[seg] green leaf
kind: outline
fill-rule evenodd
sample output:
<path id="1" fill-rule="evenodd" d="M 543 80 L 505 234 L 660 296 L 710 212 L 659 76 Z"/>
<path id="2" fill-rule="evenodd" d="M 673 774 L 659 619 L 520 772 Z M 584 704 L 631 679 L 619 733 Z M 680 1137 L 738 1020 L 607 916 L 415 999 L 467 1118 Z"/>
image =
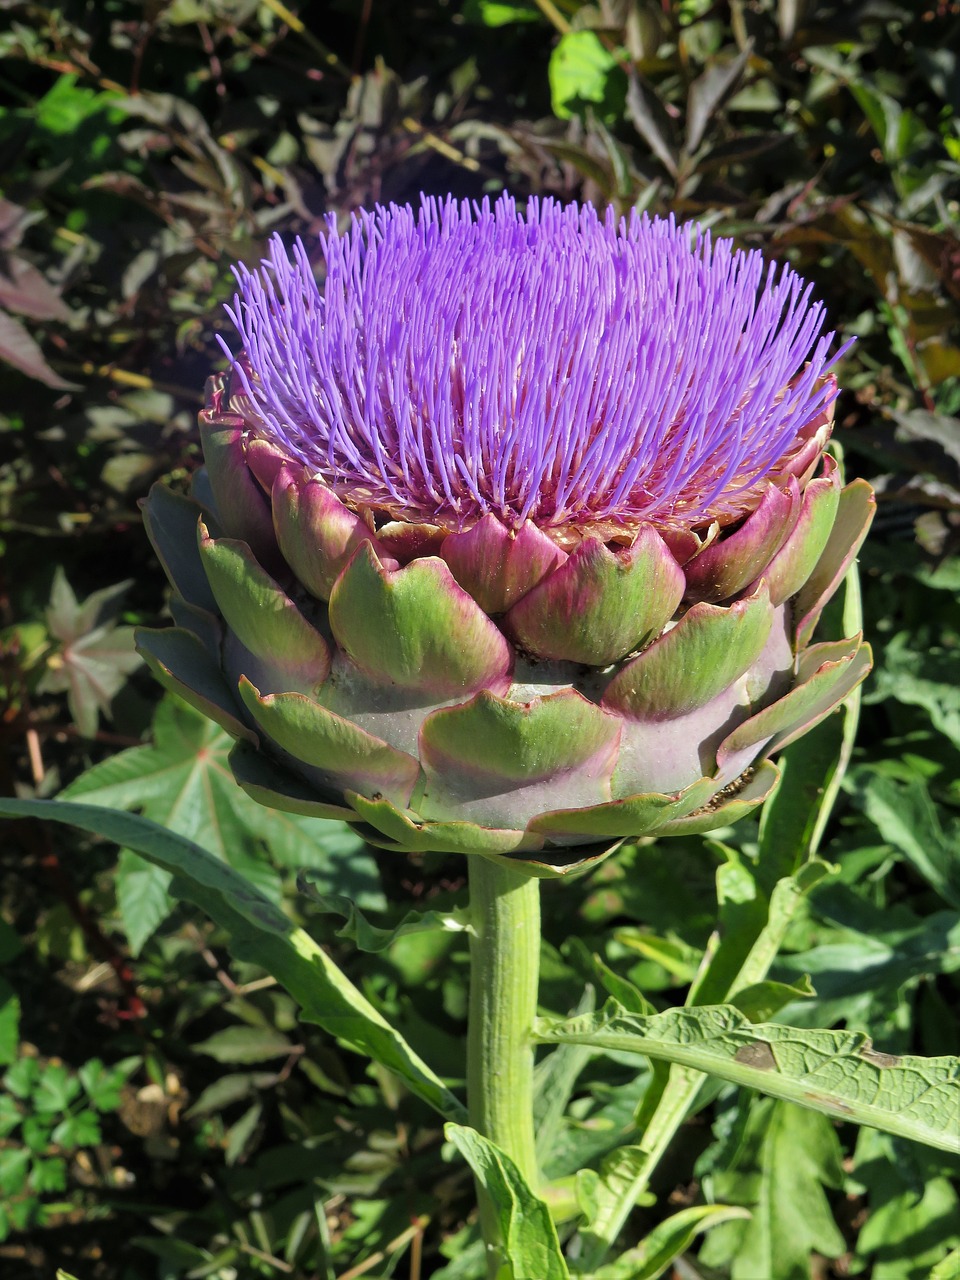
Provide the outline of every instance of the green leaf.
<path id="1" fill-rule="evenodd" d="M 943 830 L 937 808 L 924 781 L 918 777 L 899 784 L 891 778 L 861 772 L 856 799 L 883 837 L 896 849 L 948 904 L 960 911 L 960 859 L 957 855 L 959 828 L 948 833 Z"/>
<path id="2" fill-rule="evenodd" d="M 956 1131 L 956 1118 L 960 1111 L 960 1058 L 895 1057 L 874 1050 L 869 1039 L 860 1033 L 801 1030 L 776 1024 L 752 1024 L 732 1006 L 710 1006 L 672 1010 L 647 1018 L 629 1014 L 612 1000 L 597 1014 L 561 1021 L 538 1020 L 535 1038 L 542 1043 L 576 1043 L 618 1053 L 633 1052 L 654 1059 L 664 1059 L 854 1123 L 867 1125 L 949 1151 L 960 1152 L 960 1136 Z"/>
<path id="3" fill-rule="evenodd" d="M 21 1111 L 13 1097 L 8 1093 L 0 1093 L 0 1138 L 6 1137 L 18 1127 L 22 1118 Z"/>
<path id="4" fill-rule="evenodd" d="M 74 825 L 131 848 L 174 875 L 171 892 L 203 909 L 231 935 L 231 949 L 241 959 L 258 964 L 285 986 L 302 1007 L 304 1017 L 393 1072 L 416 1094 L 446 1117 L 463 1118 L 464 1107 L 305 931 L 295 927 L 282 911 L 245 878 L 198 845 L 147 820 L 129 814 L 74 803 L 0 798 L 0 816 L 42 818 Z"/>
<path id="5" fill-rule="evenodd" d="M 465 0 L 463 15 L 465 21 L 482 24 L 488 27 L 496 28 L 512 24 L 542 21 L 543 16 L 532 0 Z"/>
<path id="6" fill-rule="evenodd" d="M 947 1252 L 960 1249 L 960 1200 L 955 1186 L 937 1165 L 943 1161 L 922 1150 L 920 1160 L 909 1159 L 913 1152 L 904 1152 L 893 1139 L 865 1129 L 857 1142 L 853 1179 L 862 1187 L 869 1213 L 857 1237 L 856 1253 L 870 1268 L 871 1280 L 930 1280 Z M 960 1271 L 948 1272 L 949 1280 L 955 1280 Z"/>
<path id="7" fill-rule="evenodd" d="M 548 72 L 553 112 L 559 119 L 567 119 L 580 114 L 586 105 L 592 103 L 599 107 L 602 118 L 613 118 L 615 101 L 619 98 L 621 105 L 625 96 L 625 82 L 615 57 L 602 43 L 595 32 L 589 30 L 569 31 L 561 37 L 550 56 Z"/>
<path id="8" fill-rule="evenodd" d="M 82 1091 L 78 1078 L 63 1065 L 51 1064 L 43 1067 L 39 1080 L 33 1094 L 33 1104 L 36 1111 L 45 1114 L 65 1112 Z"/>
<path id="9" fill-rule="evenodd" d="M 904 991 L 939 973 L 951 973 L 960 968 L 960 923 L 955 912 L 943 911 L 927 916 L 912 927 L 897 927 L 902 919 L 916 919 L 912 914 L 873 909 L 849 892 L 829 897 L 826 890 L 817 907 L 822 914 L 830 904 L 829 916 L 845 927 L 837 941 L 828 936 L 822 944 L 803 952 L 781 956 L 777 963 L 782 977 L 810 975 L 817 992 L 817 1000 L 790 1009 L 790 1020 L 797 1025 L 815 1019 L 818 1026 L 844 1021 L 857 1027 L 875 1026 L 903 1007 Z"/>
<path id="10" fill-rule="evenodd" d="M 0 1067 L 13 1063 L 17 1057 L 19 1042 L 20 1003 L 11 986 L 4 980 L 0 978 Z"/>
<path id="11" fill-rule="evenodd" d="M 47 1149 L 51 1140 L 53 1125 L 53 1121 L 47 1117 L 42 1119 L 36 1115 L 26 1115 L 22 1124 L 22 1136 L 24 1144 L 32 1151 L 36 1153 L 41 1153 Z"/>
<path id="12" fill-rule="evenodd" d="M 193 1046 L 194 1052 L 205 1054 L 223 1063 L 253 1063 L 289 1055 L 295 1046 L 287 1037 L 270 1027 L 235 1026 L 216 1033 L 207 1039 Z"/>
<path id="13" fill-rule="evenodd" d="M 926 1280 L 955 1280 L 960 1273 L 960 1247 L 958 1247 L 934 1267 Z"/>
<path id="14" fill-rule="evenodd" d="M 10 1197 L 16 1196 L 24 1189 L 31 1160 L 31 1155 L 28 1150 L 21 1148 L 0 1149 L 0 1190 L 5 1196 Z"/>
<path id="15" fill-rule="evenodd" d="M 36 1059 L 24 1057 L 15 1062 L 4 1075 L 3 1082 L 6 1089 L 15 1096 L 22 1099 L 27 1098 L 32 1092 L 39 1074 L 39 1064 Z"/>
<path id="16" fill-rule="evenodd" d="M 139 1056 L 132 1056 L 108 1068 L 97 1058 L 89 1060 L 79 1068 L 78 1075 L 81 1083 L 93 1107 L 100 1112 L 110 1112 L 118 1109 L 122 1099 L 122 1091 L 126 1081 L 140 1065 L 142 1060 Z"/>
<path id="17" fill-rule="evenodd" d="M 103 1141 L 99 1122 L 95 1113 L 90 1110 L 83 1110 L 77 1114 L 68 1116 L 54 1128 L 51 1136 L 52 1141 L 63 1147 L 83 1147 L 94 1146 Z"/>
<path id="18" fill-rule="evenodd" d="M 653 1280 L 662 1275 L 676 1258 L 690 1247 L 697 1235 L 723 1223 L 738 1219 L 750 1219 L 750 1212 L 742 1207 L 717 1205 L 699 1205 L 682 1210 L 657 1225 L 637 1248 L 629 1250 L 613 1262 L 605 1265 L 590 1274 L 589 1280 Z"/>
<path id="19" fill-rule="evenodd" d="M 702 952 L 677 938 L 664 938 L 636 928 L 621 928 L 614 932 L 614 939 L 621 944 L 658 964 L 681 984 L 685 985 L 693 981 L 702 959 Z"/>
<path id="20" fill-rule="evenodd" d="M 66 1188 L 66 1162 L 60 1158 L 50 1158 L 34 1161 L 30 1173 L 29 1184 L 36 1193 L 53 1192 L 63 1192 Z"/>
<path id="21" fill-rule="evenodd" d="M 346 922 L 334 931 L 336 936 L 350 941 L 362 952 L 376 953 L 387 949 L 400 937 L 418 933 L 442 931 L 461 932 L 468 927 L 468 913 L 462 910 L 445 913 L 433 911 L 420 913 L 413 911 L 407 912 L 399 923 L 391 929 L 373 925 L 349 898 L 342 895 L 314 892 L 312 886 L 313 872 L 304 872 L 298 878 L 298 888 L 309 896 L 319 912 L 341 916 Z"/>
<path id="22" fill-rule="evenodd" d="M 752 1217 L 737 1241 L 731 1272 L 732 1280 L 753 1280 L 762 1275 L 776 1276 L 778 1280 L 810 1280 L 810 1255 L 815 1252 L 834 1259 L 846 1252 L 846 1243 L 834 1220 L 823 1184 L 836 1188 L 842 1186 L 841 1149 L 834 1129 L 825 1116 L 780 1102 L 771 1109 L 760 1148 L 759 1179 Z"/>
<path id="23" fill-rule="evenodd" d="M 561 1252 L 558 1237 L 547 1205 L 535 1195 L 509 1156 L 475 1130 L 449 1122 L 445 1127 L 445 1135 L 467 1162 L 492 1203 L 497 1216 L 510 1280 L 569 1280 L 569 1273 Z"/>
<path id="24" fill-rule="evenodd" d="M 577 1080 L 583 1068 L 592 1056 L 591 1051 L 577 1046 L 559 1046 L 536 1065 L 534 1080 L 534 1121 L 538 1164 L 546 1170 L 563 1125 L 563 1120 Z M 593 1012 L 596 1004 L 593 987 L 588 985 L 574 1012 L 578 1014 Z"/>
<path id="25" fill-rule="evenodd" d="M 269 810 L 246 795 L 237 785 L 227 762 L 233 740 L 212 722 L 176 698 L 167 697 L 158 707 L 154 723 L 154 744 L 122 751 L 85 772 L 62 793 L 62 798 L 113 809 L 136 810 L 174 832 L 189 837 L 236 868 L 270 898 L 280 899 L 280 877 L 265 858 L 265 846 L 275 860 L 285 866 L 311 866 L 324 859 L 328 843 L 339 866 L 349 868 L 351 855 L 362 848 L 362 842 L 342 824 Z M 173 906 L 164 871 L 156 865 L 147 873 L 142 862 L 130 853 L 121 859 L 117 899 L 132 948 L 138 949 Z M 369 868 L 365 865 L 361 883 L 369 884 Z"/>
<path id="26" fill-rule="evenodd" d="M 130 850 L 125 849 L 120 852 L 115 878 L 115 883 L 119 913 L 132 955 L 137 956 L 146 942 L 169 915 L 173 907 L 173 900 L 168 891 L 171 877 L 167 872 L 153 865 Z"/>
<path id="27" fill-rule="evenodd" d="M 808 999 L 814 997 L 816 992 L 805 974 L 802 979 L 793 985 L 772 980 L 767 980 L 749 985 L 738 990 L 731 998 L 731 1003 L 748 1017 L 752 1022 L 762 1022 L 770 1019 L 788 1004 L 797 999 Z"/>
<path id="28" fill-rule="evenodd" d="M 925 710 L 935 728 L 960 750 L 960 686 L 956 679 L 956 660 L 954 651 L 935 646 L 912 647 L 912 637 L 902 633 L 894 637 L 886 648 L 883 664 L 873 679 L 868 701 L 875 702 L 890 699 Z"/>

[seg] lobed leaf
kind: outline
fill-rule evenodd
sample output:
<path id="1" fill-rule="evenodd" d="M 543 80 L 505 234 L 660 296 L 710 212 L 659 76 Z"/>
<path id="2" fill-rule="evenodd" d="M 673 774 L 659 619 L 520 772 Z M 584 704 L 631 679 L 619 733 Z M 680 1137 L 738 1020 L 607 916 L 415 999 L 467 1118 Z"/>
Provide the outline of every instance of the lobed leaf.
<path id="1" fill-rule="evenodd" d="M 861 1124 L 960 1154 L 960 1059 L 953 1057 L 928 1058 L 890 1055 L 874 1050 L 870 1039 L 861 1033 L 805 1030 L 774 1024 L 751 1024 L 739 1010 L 727 1005 L 677 1009 L 646 1018 L 628 1013 L 612 1000 L 599 1013 L 563 1021 L 539 1020 L 535 1033 L 539 1043 L 585 1045 L 611 1052 L 632 1052 L 654 1059 L 664 1059 L 854 1123 Z"/>

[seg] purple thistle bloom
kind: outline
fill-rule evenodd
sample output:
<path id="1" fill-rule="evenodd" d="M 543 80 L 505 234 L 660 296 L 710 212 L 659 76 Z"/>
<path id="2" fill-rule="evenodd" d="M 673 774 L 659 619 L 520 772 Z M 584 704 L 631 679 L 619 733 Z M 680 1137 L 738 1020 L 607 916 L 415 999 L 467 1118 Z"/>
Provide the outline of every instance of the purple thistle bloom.
<path id="1" fill-rule="evenodd" d="M 341 236 L 331 215 L 325 240 L 326 282 L 318 288 L 304 244 L 297 240 L 291 259 L 278 237 L 259 271 L 236 268 L 239 290 L 229 311 L 245 350 L 234 364 L 243 392 L 245 418 L 353 506 L 462 531 L 490 512 L 511 528 L 529 519 L 558 541 L 592 526 L 631 532 L 644 520 L 668 528 L 732 522 L 756 505 L 764 478 L 786 469 L 837 393 L 825 376 L 833 333 L 821 334 L 825 311 L 800 277 L 693 225 L 636 215 L 600 217 L 593 207 L 531 198 L 522 216 L 512 198 L 503 195 L 494 205 L 422 198 L 419 211 L 392 206 L 358 214 Z"/>

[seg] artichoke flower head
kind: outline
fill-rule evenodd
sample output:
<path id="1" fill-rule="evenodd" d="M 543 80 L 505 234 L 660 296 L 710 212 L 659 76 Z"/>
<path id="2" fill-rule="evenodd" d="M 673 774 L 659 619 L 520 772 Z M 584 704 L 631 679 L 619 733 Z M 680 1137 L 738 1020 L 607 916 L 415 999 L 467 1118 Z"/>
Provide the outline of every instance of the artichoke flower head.
<path id="1" fill-rule="evenodd" d="M 531 199 L 523 211 L 506 195 L 493 205 L 433 201 L 360 213 L 340 235 L 332 218 L 322 244 L 326 276 L 321 289 L 301 242 L 289 253 L 276 238 L 258 271 L 237 268 L 238 292 L 228 310 L 243 345 L 227 374 L 211 378 L 200 424 L 206 464 L 188 499 L 156 486 L 146 506 L 147 528 L 173 585 L 174 628 L 140 632 L 140 649 L 159 678 L 237 737 L 231 759 L 240 785 L 263 803 L 300 813 L 344 818 L 383 848 L 479 853 L 538 875 L 568 874 L 630 837 L 722 827 L 761 802 L 778 776 L 768 757 L 828 714 L 868 673 L 871 654 L 860 638 L 812 644 L 818 618 L 854 557 L 872 516 L 872 493 L 862 480 L 843 487 L 834 460 L 825 454 L 836 391 L 822 306 L 797 274 L 689 225 Z"/>

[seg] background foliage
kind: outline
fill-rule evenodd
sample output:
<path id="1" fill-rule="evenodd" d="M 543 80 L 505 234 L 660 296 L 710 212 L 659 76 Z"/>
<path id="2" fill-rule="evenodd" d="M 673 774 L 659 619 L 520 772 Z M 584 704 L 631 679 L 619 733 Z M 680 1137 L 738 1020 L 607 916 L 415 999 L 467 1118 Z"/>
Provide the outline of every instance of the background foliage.
<path id="1" fill-rule="evenodd" d="M 959 5 L 943 0 L 896 3 L 514 0 L 308 0 L 289 11 L 277 0 L 69 0 L 58 6 L 3 0 L 0 36 L 0 692 L 0 792 L 44 798 L 68 785 L 74 800 L 143 812 L 225 859 L 320 941 L 375 1006 L 455 1085 L 461 1071 L 467 947 L 454 929 L 366 935 L 329 912 L 344 895 L 388 929 L 414 908 L 446 912 L 464 900 L 459 861 L 380 855 L 339 825 L 268 813 L 238 793 L 224 766 L 225 736 L 153 686 L 132 651 L 132 624 L 163 618 L 163 579 L 140 527 L 137 500 L 158 477 L 181 485 L 200 462 L 195 417 L 207 372 L 218 367 L 231 260 L 255 260 L 274 228 L 312 243 L 326 213 L 428 192 L 552 194 L 693 217 L 793 265 L 815 283 L 841 336 L 858 338 L 843 364 L 837 428 L 849 468 L 876 483 L 881 513 L 861 558 L 866 627 L 878 650 L 850 770 L 819 851 L 832 865 L 792 919 L 761 1017 L 868 1032 L 885 1053 L 958 1054 L 960 698 L 960 244 Z M 297 1023 L 294 1001 L 257 968 L 228 959 L 222 932 L 169 896 L 169 873 L 102 841 L 25 822 L 4 828 L 0 938 L 0 1267 L 13 1280 L 69 1270 L 81 1279 L 407 1276 L 467 1280 L 479 1273 L 470 1180 L 427 1106 L 317 1029 Z M 753 1211 L 686 1232 L 673 1265 L 680 1280 L 868 1276 L 881 1280 L 948 1280 L 960 1243 L 956 1158 L 718 1084 L 703 1097 L 620 1239 L 624 1248 L 680 1210 L 717 1202 Z M 630 848 L 577 886 L 544 886 L 543 1012 L 589 1011 L 589 989 L 624 996 L 629 980 L 655 1008 L 682 1002 L 716 922 L 716 872 L 755 855 L 759 830 L 749 821 L 709 842 L 693 837 Z M 546 1071 L 541 1116 L 547 1173 L 560 1179 L 630 1139 L 651 1073 L 634 1060 L 581 1055 L 566 1064 L 565 1119 Z"/>

